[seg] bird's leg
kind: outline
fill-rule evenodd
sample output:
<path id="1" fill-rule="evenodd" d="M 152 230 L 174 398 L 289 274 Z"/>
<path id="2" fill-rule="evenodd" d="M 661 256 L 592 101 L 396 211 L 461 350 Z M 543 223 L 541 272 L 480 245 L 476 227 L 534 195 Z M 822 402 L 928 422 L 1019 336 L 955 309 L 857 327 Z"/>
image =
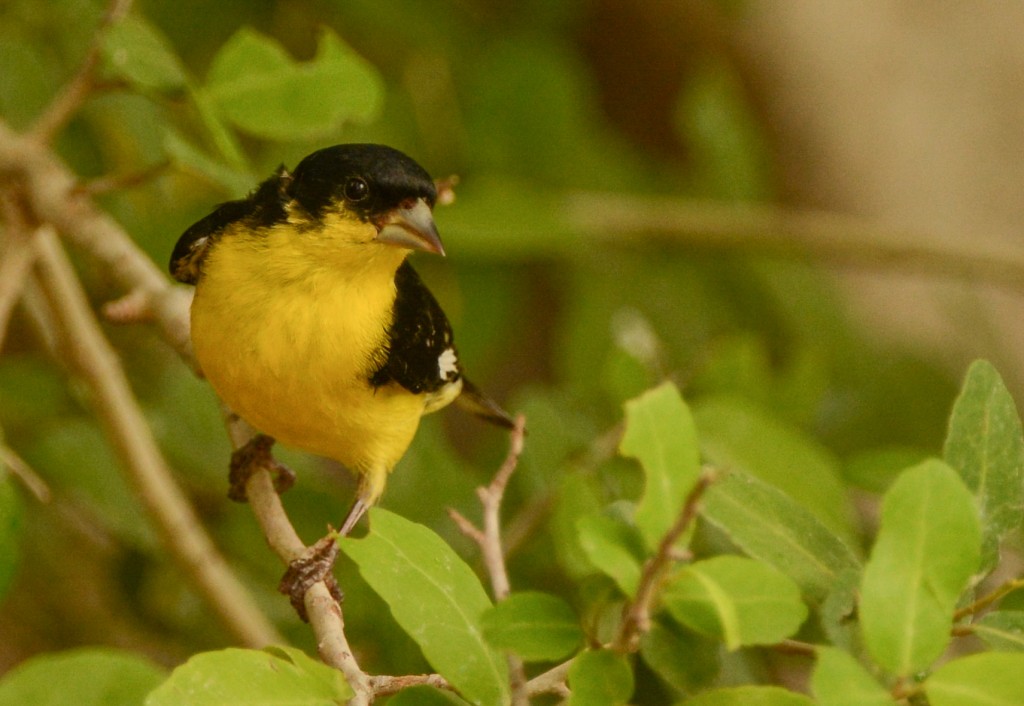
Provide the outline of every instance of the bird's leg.
<path id="1" fill-rule="evenodd" d="M 290 597 L 290 603 L 304 622 L 308 622 L 308 617 L 304 602 L 305 595 L 311 586 L 321 581 L 325 583 L 333 598 L 340 603 L 344 599 L 344 595 L 331 572 L 339 551 L 336 533 L 332 531 L 308 548 L 300 558 L 291 561 L 279 584 L 278 591 Z"/>
<path id="2" fill-rule="evenodd" d="M 266 469 L 274 476 L 274 488 L 279 494 L 285 492 L 294 484 L 295 474 L 286 466 L 275 460 L 270 452 L 275 439 L 263 434 L 256 434 L 245 445 L 233 452 L 230 463 L 228 498 L 238 502 L 247 502 L 246 483 L 253 473 L 260 469 Z"/>
<path id="3" fill-rule="evenodd" d="M 348 535 L 349 533 L 368 510 L 369 506 L 362 498 L 357 496 L 338 534 L 343 537 Z"/>

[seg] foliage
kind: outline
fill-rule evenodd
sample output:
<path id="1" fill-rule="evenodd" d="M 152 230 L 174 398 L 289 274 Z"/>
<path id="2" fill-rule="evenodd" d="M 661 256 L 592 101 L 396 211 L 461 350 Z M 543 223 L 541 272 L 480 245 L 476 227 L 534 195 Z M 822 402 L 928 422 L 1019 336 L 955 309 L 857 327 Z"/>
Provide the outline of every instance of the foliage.
<path id="1" fill-rule="evenodd" d="M 533 14 L 490 3 L 349 2 L 285 10 L 273 4 L 150 1 L 102 33 L 102 75 L 116 90 L 91 101 L 59 141 L 61 156 L 84 178 L 169 164 L 159 178 L 101 199 L 158 263 L 165 263 L 176 235 L 216 202 L 245 193 L 261 174 L 332 141 L 386 141 L 415 155 L 436 175 L 461 174 L 457 205 L 437 212 L 452 263 L 417 262 L 455 322 L 462 354 L 480 386 L 507 391 L 530 421 L 526 449 L 503 506 L 513 593 L 495 604 L 486 594 L 470 544 L 444 516 L 443 508 L 475 509 L 474 487 L 486 483 L 503 439 L 451 416 L 427 419 L 363 537 L 343 540 L 338 572 L 349 639 L 370 674 L 414 674 L 435 669 L 459 695 L 421 685 L 389 697 L 391 704 L 507 704 L 511 691 L 506 655 L 523 659 L 529 678 L 563 667 L 570 704 L 800 705 L 1021 703 L 1024 620 L 1009 585 L 990 584 L 1021 539 L 1024 438 L 1012 396 L 992 364 L 972 364 L 959 394 L 940 368 L 909 352 L 882 346 L 855 329 L 820 272 L 801 263 L 588 239 L 569 205 L 581 189 L 755 199 L 773 192 L 764 137 L 730 58 L 711 49 L 680 87 L 674 122 L 693 159 L 670 162 L 634 149 L 602 118 L 596 86 L 567 26 L 586 20 L 578 2 L 532 3 Z M 42 634 L 44 651 L 0 678 L 0 703 L 97 703 L 341 703 L 352 693 L 341 674 L 315 661 L 315 641 L 274 590 L 280 572 L 247 509 L 225 503 L 223 474 L 229 453 L 212 394 L 151 333 L 138 327 L 110 330 L 164 450 L 231 563 L 287 638 L 303 648 L 235 649 L 169 561 L 125 481 L 82 389 L 49 362 L 27 311 L 13 319 L 0 362 L 0 437 L 51 485 L 56 502 L 41 506 L 0 466 L 0 620 Z M 17 128 L 29 126 L 81 59 L 101 15 L 90 1 L 15 0 L 1 10 L 0 71 L 13 89 L 0 95 L 0 117 Z M 300 475 L 284 502 L 303 538 L 319 537 L 352 490 L 333 466 L 286 450 L 281 455 Z M 810 674 L 805 695 L 777 686 L 781 652 L 797 652 Z M 57 652 L 60 647 L 131 643 L 155 660 L 177 666 L 168 674 L 130 651 Z M 56 628 L 24 605 L 53 594 L 64 608 Z M 98 302 L 121 295 L 85 262 L 81 272 Z M 872 528 L 857 511 L 881 501 L 880 525 Z M 97 611 L 93 594 L 116 605 L 117 623 Z M 977 635 L 986 649 L 963 657 L 964 635 Z M 639 606 L 643 615 L 632 635 L 625 618 Z M 33 650 L 10 640 L 13 657 Z"/>

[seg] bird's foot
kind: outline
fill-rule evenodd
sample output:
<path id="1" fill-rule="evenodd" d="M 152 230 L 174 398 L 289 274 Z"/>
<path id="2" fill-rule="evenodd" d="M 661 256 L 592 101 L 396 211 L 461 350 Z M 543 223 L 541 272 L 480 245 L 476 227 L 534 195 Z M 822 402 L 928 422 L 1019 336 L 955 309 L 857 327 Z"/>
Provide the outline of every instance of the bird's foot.
<path id="1" fill-rule="evenodd" d="M 246 483 L 255 472 L 262 469 L 268 470 L 273 476 L 275 489 L 280 495 L 294 485 L 295 475 L 293 471 L 273 458 L 271 451 L 274 442 L 273 438 L 263 434 L 257 434 L 242 447 L 233 452 L 230 465 L 228 498 L 238 502 L 247 502 Z"/>
<path id="2" fill-rule="evenodd" d="M 343 601 L 344 595 L 331 572 L 338 555 L 337 534 L 332 531 L 307 549 L 303 556 L 290 562 L 289 566 L 281 580 L 278 590 L 289 597 L 291 604 L 303 622 L 309 622 L 304 600 L 306 594 L 310 587 L 321 581 L 325 583 L 333 598 L 339 603 Z"/>

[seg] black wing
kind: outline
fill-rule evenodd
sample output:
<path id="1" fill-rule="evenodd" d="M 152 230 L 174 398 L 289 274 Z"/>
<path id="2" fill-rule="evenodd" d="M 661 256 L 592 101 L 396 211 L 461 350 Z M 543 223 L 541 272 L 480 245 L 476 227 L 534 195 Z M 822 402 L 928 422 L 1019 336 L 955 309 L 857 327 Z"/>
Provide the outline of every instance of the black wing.
<path id="1" fill-rule="evenodd" d="M 442 309 L 407 260 L 397 270 L 395 280 L 397 290 L 392 324 L 388 331 L 387 356 L 385 362 L 370 378 L 371 385 L 378 386 L 394 381 L 413 393 L 434 392 L 458 380 L 462 375 L 450 325 Z"/>
<path id="2" fill-rule="evenodd" d="M 175 279 L 186 284 L 196 284 L 201 273 L 201 265 L 210 244 L 216 240 L 228 226 L 240 221 L 248 221 L 253 228 L 266 227 L 285 220 L 287 216 L 284 206 L 284 189 L 290 177 L 282 165 L 272 176 L 260 184 L 258 188 L 245 198 L 220 204 L 214 211 L 187 229 L 179 239 L 172 253 L 169 268 L 170 272 Z"/>

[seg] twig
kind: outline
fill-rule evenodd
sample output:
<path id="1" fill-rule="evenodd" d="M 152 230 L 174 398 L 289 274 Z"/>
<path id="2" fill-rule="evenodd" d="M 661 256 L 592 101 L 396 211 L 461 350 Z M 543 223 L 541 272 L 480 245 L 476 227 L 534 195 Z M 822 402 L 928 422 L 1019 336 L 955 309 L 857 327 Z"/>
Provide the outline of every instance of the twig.
<path id="1" fill-rule="evenodd" d="M 107 175 L 79 184 L 77 191 L 88 196 L 96 196 L 140 186 L 154 179 L 169 170 L 171 162 L 165 159 L 140 170 L 128 173 Z"/>
<path id="2" fill-rule="evenodd" d="M 57 156 L 44 145 L 16 133 L 0 119 L 0 175 L 15 182 L 35 220 L 51 224 L 69 241 L 103 265 L 110 280 L 127 292 L 136 292 L 145 299 L 165 340 L 192 365 L 188 318 L 190 295 L 185 288 L 173 286 L 165 275 L 136 245 L 120 225 L 108 214 L 99 209 L 88 196 L 76 190 L 80 181 Z"/>
<path id="3" fill-rule="evenodd" d="M 618 633 L 611 646 L 615 650 L 621 652 L 635 652 L 639 647 L 640 638 L 650 629 L 650 612 L 664 571 L 673 561 L 675 543 L 687 530 L 696 518 L 703 495 L 714 479 L 714 472 L 704 471 L 693 488 L 689 492 L 682 509 L 675 522 L 662 538 L 657 551 L 644 565 L 635 597 L 624 606 Z"/>
<path id="4" fill-rule="evenodd" d="M 374 696 L 382 696 L 391 695 L 408 688 L 424 685 L 444 690 L 452 690 L 452 686 L 442 677 L 436 674 L 429 674 L 425 675 L 389 676 L 371 676 L 369 680 Z"/>
<path id="5" fill-rule="evenodd" d="M 866 219 L 826 212 L 799 211 L 771 206 L 721 204 L 675 198 L 632 195 L 580 193 L 567 199 L 565 210 L 568 227 L 589 239 L 613 240 L 618 244 L 661 241 L 692 247 L 739 250 L 775 254 L 790 258 L 811 257 L 826 265 L 851 265 L 877 270 L 889 269 L 950 277 L 972 282 L 986 282 L 1024 291 L 1024 249 L 963 234 L 953 238 L 886 227 Z"/>
<path id="6" fill-rule="evenodd" d="M 569 694 L 565 682 L 573 660 L 571 659 L 558 665 L 530 680 L 526 685 L 527 694 L 531 697 L 548 693 L 555 693 L 563 696 Z"/>
<path id="7" fill-rule="evenodd" d="M 318 653 L 325 663 L 340 670 L 357 695 L 350 704 L 358 706 L 372 702 L 372 692 L 368 676 L 358 665 L 345 636 L 343 612 L 323 581 L 310 587 L 305 596 L 304 602 L 308 618 L 317 640 Z M 303 556 L 307 548 L 295 531 L 284 510 L 269 470 L 261 469 L 252 474 L 246 484 L 246 492 L 253 512 L 270 546 L 285 564 Z M 248 426 L 235 417 L 236 421 L 228 425 L 233 444 L 244 441 Z"/>
<path id="8" fill-rule="evenodd" d="M 132 4 L 132 0 L 111 0 L 95 33 L 94 38 L 77 72 L 57 95 L 36 121 L 29 133 L 30 137 L 42 144 L 48 144 L 73 117 L 89 97 L 98 87 L 97 72 L 102 54 L 102 45 L 108 28 L 123 18 L 128 12 Z"/>
<path id="9" fill-rule="evenodd" d="M 50 502 L 52 494 L 48 485 L 14 450 L 0 442 L 0 466 L 4 466 L 42 503 Z"/>
<path id="10" fill-rule="evenodd" d="M 128 477 L 162 538 L 181 568 L 191 577 L 208 603 L 229 630 L 246 645 L 260 647 L 283 641 L 218 553 L 188 502 L 174 482 L 142 413 L 131 391 L 116 354 L 105 338 L 89 306 L 85 294 L 51 226 L 41 226 L 37 246 L 37 269 L 39 281 L 59 328 L 63 356 L 90 386 L 97 412 L 129 473 Z"/>
<path id="11" fill-rule="evenodd" d="M 525 416 L 519 415 L 515 421 L 515 427 L 510 433 L 510 446 L 508 455 L 489 485 L 477 488 L 477 494 L 483 508 L 483 529 L 478 528 L 454 509 L 449 509 L 449 514 L 463 533 L 479 545 L 491 584 L 496 602 L 503 600 L 511 593 L 501 540 L 500 509 L 506 487 L 517 466 L 524 445 L 525 429 Z M 512 703 L 516 706 L 528 706 L 527 684 L 523 662 L 518 656 L 508 654 L 508 660 L 512 693 Z"/>
<path id="12" fill-rule="evenodd" d="M 14 308 L 28 279 L 35 256 L 34 233 L 29 234 L 31 230 L 21 217 L 21 211 L 9 192 L 0 192 L 0 207 L 3 211 L 5 224 L 4 232 L 6 243 L 0 263 L 0 349 L 5 339 L 7 327 Z"/>
<path id="13" fill-rule="evenodd" d="M 957 610 L 954 614 L 954 621 L 960 620 L 967 616 L 976 614 L 1018 589 L 1024 587 L 1024 578 L 1015 578 L 1007 581 L 1000 585 L 990 593 L 982 597 L 968 605 Z"/>

